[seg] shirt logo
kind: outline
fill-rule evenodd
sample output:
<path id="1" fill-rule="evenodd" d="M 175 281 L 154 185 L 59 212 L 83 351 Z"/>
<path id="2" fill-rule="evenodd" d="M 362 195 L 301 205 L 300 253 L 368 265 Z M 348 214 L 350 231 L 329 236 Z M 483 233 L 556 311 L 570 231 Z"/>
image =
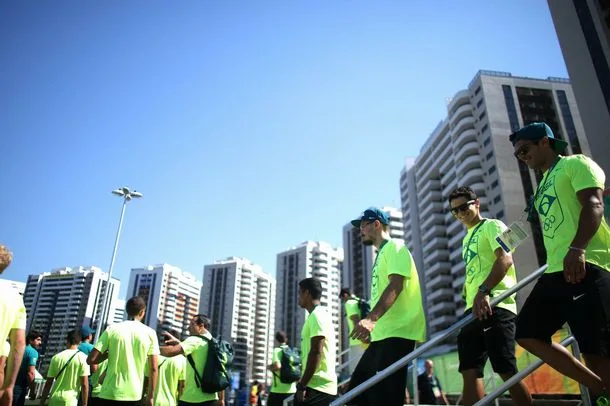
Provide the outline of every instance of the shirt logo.
<path id="1" fill-rule="evenodd" d="M 556 176 L 554 175 L 545 182 L 544 186 L 543 195 L 537 199 L 537 203 L 536 208 L 539 215 L 542 230 L 544 237 L 552 239 L 554 238 L 564 220 L 563 209 L 560 200 L 557 195 L 556 186 Z"/>

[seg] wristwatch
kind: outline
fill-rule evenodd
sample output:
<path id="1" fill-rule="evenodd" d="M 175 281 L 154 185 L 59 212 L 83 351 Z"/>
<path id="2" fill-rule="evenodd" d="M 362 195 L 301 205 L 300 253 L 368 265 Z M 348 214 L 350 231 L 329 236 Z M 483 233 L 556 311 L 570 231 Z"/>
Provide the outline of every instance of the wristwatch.
<path id="1" fill-rule="evenodd" d="M 485 284 L 481 284 L 479 287 L 478 291 L 486 295 L 489 295 L 491 293 L 491 289 L 486 285 Z"/>

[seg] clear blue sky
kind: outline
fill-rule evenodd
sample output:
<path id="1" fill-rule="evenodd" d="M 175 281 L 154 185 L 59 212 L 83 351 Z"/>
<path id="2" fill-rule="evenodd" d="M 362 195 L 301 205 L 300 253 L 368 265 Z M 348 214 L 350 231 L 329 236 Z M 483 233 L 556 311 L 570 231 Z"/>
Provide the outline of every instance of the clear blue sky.
<path id="1" fill-rule="evenodd" d="M 276 253 L 306 240 L 323 240 L 341 246 L 341 227 L 369 205 L 399 205 L 399 174 L 406 156 L 415 156 L 432 129 L 446 115 L 445 100 L 467 85 L 479 69 L 501 70 L 532 77 L 568 76 L 545 0 L 480 1 L 210 1 L 177 2 L 3 2 L 0 6 L 0 100 L 1 172 L 0 241 L 14 250 L 15 261 L 2 277 L 17 280 L 61 266 L 95 265 L 108 269 L 122 201 L 109 193 L 116 187 L 129 186 L 145 193 L 145 198 L 129 204 L 115 270 L 125 293 L 130 268 L 167 262 L 201 277 L 203 265 L 231 255 L 249 258 L 274 275 Z"/>

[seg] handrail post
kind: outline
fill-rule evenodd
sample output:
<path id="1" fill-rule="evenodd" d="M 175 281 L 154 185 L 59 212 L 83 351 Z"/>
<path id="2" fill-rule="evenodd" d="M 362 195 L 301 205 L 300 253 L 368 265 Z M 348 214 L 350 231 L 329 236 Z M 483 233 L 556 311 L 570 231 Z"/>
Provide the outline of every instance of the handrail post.
<path id="1" fill-rule="evenodd" d="M 592 402 L 588 388 L 579 382 L 579 386 L 581 394 L 581 400 L 584 406 L 591 406 Z M 575 358 L 581 361 L 581 354 L 579 346 L 576 340 L 572 344 L 572 352 Z M 571 330 L 568 325 L 568 331 L 570 335 L 572 334 Z"/>
<path id="2" fill-rule="evenodd" d="M 416 357 L 413 361 L 412 373 L 413 377 L 413 393 L 412 397 L 414 405 L 417 406 L 419 405 L 419 397 L 418 378 L 419 374 L 418 373 L 417 361 L 418 361 Z"/>

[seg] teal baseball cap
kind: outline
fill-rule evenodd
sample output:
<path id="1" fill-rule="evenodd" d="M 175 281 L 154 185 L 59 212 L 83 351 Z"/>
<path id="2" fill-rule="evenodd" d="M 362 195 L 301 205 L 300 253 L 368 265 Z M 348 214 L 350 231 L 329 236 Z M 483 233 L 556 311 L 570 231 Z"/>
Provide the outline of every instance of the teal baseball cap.
<path id="1" fill-rule="evenodd" d="M 564 141 L 555 137 L 553 132 L 547 124 L 543 122 L 534 122 L 523 127 L 509 136 L 509 138 L 513 146 L 519 141 L 522 140 L 537 141 L 545 137 L 549 138 L 552 142 L 552 147 L 556 152 L 561 154 L 564 153 L 567 147 L 567 143 Z"/>
<path id="2" fill-rule="evenodd" d="M 374 207 L 368 207 L 362 214 L 359 218 L 351 221 L 351 223 L 355 228 L 359 228 L 363 220 L 364 221 L 373 221 L 377 220 L 381 223 L 385 225 L 389 225 L 389 217 L 387 213 L 378 208 Z"/>

